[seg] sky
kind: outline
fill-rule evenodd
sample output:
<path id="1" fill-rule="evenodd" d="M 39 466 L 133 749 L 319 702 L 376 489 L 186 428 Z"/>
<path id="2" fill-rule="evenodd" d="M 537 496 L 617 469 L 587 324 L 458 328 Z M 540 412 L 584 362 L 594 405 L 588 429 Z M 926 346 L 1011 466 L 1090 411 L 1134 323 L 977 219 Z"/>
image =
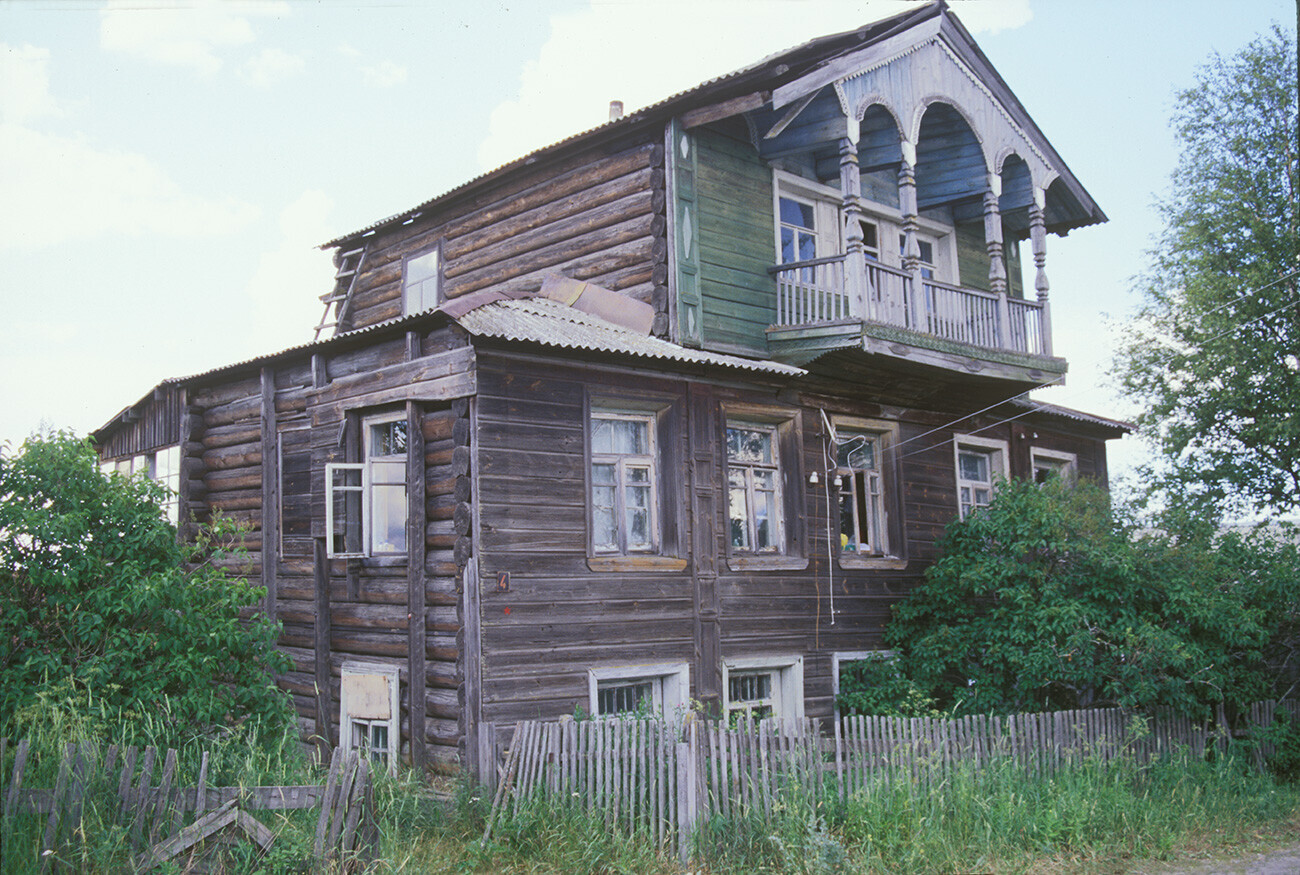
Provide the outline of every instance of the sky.
<path id="1" fill-rule="evenodd" d="M 816 36 L 846 30 L 912 6 L 902 0 L 523 0 L 462 2 L 398 0 L 186 0 L 3 0 L 0 8 L 0 436 L 12 445 L 41 428 L 95 429 L 166 377 L 183 376 L 312 340 L 335 269 L 319 244 L 416 205 L 525 153 L 606 121 L 610 99 L 623 100 L 629 112 Z M 1179 155 L 1168 122 L 1176 96 L 1212 52 L 1231 55 L 1273 22 L 1295 28 L 1295 0 L 950 0 L 950 6 L 1111 221 L 1047 240 L 1055 352 L 1071 363 L 1066 385 L 1038 393 L 1042 399 L 1122 419 L 1137 413 L 1110 381 L 1114 332 L 1139 301 L 1133 282 L 1161 225 L 1155 207 Z M 1110 445 L 1112 473 L 1122 475 L 1143 457 L 1143 447 L 1128 438 Z"/>

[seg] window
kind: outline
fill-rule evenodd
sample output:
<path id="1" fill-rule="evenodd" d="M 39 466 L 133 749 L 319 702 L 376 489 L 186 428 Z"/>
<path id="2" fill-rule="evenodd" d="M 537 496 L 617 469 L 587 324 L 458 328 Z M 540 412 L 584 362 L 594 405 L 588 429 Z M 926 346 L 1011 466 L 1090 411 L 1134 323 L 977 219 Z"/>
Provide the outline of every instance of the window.
<path id="1" fill-rule="evenodd" d="M 589 707 L 592 714 L 599 717 L 642 716 L 672 717 L 685 711 L 689 704 L 689 668 L 687 663 L 672 663 L 590 669 L 588 673 L 589 681 Z"/>
<path id="2" fill-rule="evenodd" d="M 723 668 L 724 709 L 729 720 L 742 719 L 760 720 L 769 718 L 794 719 L 803 717 L 803 666 L 801 657 L 726 659 Z"/>
<path id="3" fill-rule="evenodd" d="M 883 435 L 863 432 L 836 431 L 836 481 L 839 485 L 840 546 L 842 551 L 858 555 L 883 555 L 888 553 L 888 540 L 884 499 L 885 488 L 882 473 Z"/>
<path id="4" fill-rule="evenodd" d="M 326 465 L 326 525 L 329 536 L 329 555 L 333 557 L 356 557 L 380 555 L 403 555 L 406 551 L 407 496 L 406 492 L 407 424 L 404 415 L 392 414 L 385 416 L 368 418 L 362 421 L 363 463 L 335 463 Z"/>
<path id="5" fill-rule="evenodd" d="M 435 248 L 407 259 L 404 266 L 403 287 L 403 315 L 410 315 L 436 307 L 440 302 L 441 273 L 440 268 L 440 248 Z"/>
<path id="6" fill-rule="evenodd" d="M 730 545 L 735 550 L 746 552 L 780 552 L 783 544 L 783 524 L 781 504 L 777 429 L 775 425 L 749 424 L 728 424 L 726 431 Z"/>
<path id="7" fill-rule="evenodd" d="M 779 197 L 779 229 L 780 263 L 784 264 L 812 260 L 818 257 L 817 250 L 817 237 L 816 210 L 813 204 L 787 197 Z"/>
<path id="8" fill-rule="evenodd" d="M 1077 463 L 1075 455 L 1067 453 L 1037 448 L 1032 448 L 1031 453 L 1032 471 L 1034 482 L 1038 484 L 1044 484 L 1056 476 L 1068 483 L 1075 479 Z"/>
<path id="9" fill-rule="evenodd" d="M 959 514 L 963 519 L 976 508 L 987 506 L 991 501 L 997 479 L 1006 476 L 1007 444 L 1002 441 L 959 435 L 955 441 L 955 450 Z"/>
<path id="10" fill-rule="evenodd" d="M 342 668 L 340 711 L 341 715 L 340 740 L 344 750 L 358 750 L 384 766 L 393 774 L 396 770 L 396 756 L 399 740 L 398 669 L 391 666 L 345 663 Z"/>
<path id="11" fill-rule="evenodd" d="M 591 463 L 591 504 L 592 548 L 595 553 L 622 554 L 657 551 L 659 546 L 658 534 L 657 457 L 655 445 L 656 417 L 648 413 L 621 413 L 593 410 L 590 419 Z"/>
<path id="12" fill-rule="evenodd" d="M 921 276 L 926 279 L 934 279 L 936 276 L 935 243 L 930 239 L 923 238 L 918 235 L 919 264 Z M 900 259 L 906 256 L 906 235 L 899 234 L 899 247 Z"/>
<path id="13" fill-rule="evenodd" d="M 103 473 L 119 473 L 125 475 L 140 474 L 166 487 L 168 493 L 161 504 L 165 517 L 174 525 L 178 525 L 179 515 L 179 506 L 178 495 L 180 475 L 180 451 L 178 446 L 162 447 L 151 452 L 99 464 Z"/>

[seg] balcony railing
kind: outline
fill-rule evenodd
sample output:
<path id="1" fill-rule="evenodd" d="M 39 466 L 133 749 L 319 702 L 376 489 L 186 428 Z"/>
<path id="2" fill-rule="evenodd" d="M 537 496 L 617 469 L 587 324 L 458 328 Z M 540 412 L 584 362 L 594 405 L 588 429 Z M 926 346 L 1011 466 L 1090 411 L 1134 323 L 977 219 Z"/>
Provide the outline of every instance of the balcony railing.
<path id="1" fill-rule="evenodd" d="M 855 295 L 846 283 L 846 255 L 840 255 L 770 267 L 777 280 L 777 326 L 789 327 L 845 320 L 857 320 L 895 326 L 968 345 L 1046 356 L 1051 354 L 1049 338 L 1044 333 L 1043 303 L 967 288 L 929 279 L 921 279 L 921 295 L 915 294 L 916 280 L 905 271 L 866 259 L 866 290 Z"/>

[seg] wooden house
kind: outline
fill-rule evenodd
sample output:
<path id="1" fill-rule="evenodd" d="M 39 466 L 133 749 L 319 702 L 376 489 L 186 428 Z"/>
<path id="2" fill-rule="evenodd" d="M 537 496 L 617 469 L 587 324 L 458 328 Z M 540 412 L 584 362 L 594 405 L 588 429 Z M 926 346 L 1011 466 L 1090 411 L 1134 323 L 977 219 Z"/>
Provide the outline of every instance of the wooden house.
<path id="1" fill-rule="evenodd" d="M 1027 390 L 1062 381 L 1067 363 L 1052 353 L 1047 239 L 1106 219 L 952 13 L 941 1 L 849 32 L 820 38 L 524 157 L 407 211 L 328 242 L 340 270 L 315 342 L 161 385 L 94 433 L 105 463 L 175 478 L 181 527 L 220 512 L 246 524 L 247 573 L 260 578 L 295 669 L 280 679 L 294 697 L 306 734 L 425 767 L 478 767 L 486 755 L 486 726 L 530 718 L 702 707 L 758 715 L 831 715 L 840 663 L 876 652 L 891 605 L 917 584 L 946 523 L 987 503 L 1001 476 L 1107 478 L 1105 442 L 1125 431 L 1124 423 L 1029 400 Z"/>

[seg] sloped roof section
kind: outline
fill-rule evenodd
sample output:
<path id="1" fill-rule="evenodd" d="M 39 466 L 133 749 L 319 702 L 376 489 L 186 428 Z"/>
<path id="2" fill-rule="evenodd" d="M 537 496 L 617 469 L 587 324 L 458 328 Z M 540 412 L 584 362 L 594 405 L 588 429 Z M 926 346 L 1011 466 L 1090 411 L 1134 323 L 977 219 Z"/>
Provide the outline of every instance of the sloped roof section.
<path id="1" fill-rule="evenodd" d="M 1026 397 L 1014 398 L 1010 403 L 1014 406 L 1033 412 L 1117 430 L 1127 433 L 1136 432 L 1136 426 L 1131 423 L 1099 416 L 1063 406 L 1040 401 Z"/>
<path id="2" fill-rule="evenodd" d="M 627 355 L 649 359 L 725 367 L 775 375 L 795 377 L 807 374 L 803 369 L 771 361 L 755 360 L 686 348 L 652 336 L 642 335 L 557 302 L 541 298 L 505 300 L 486 304 L 456 318 L 457 323 L 472 335 L 521 342 L 529 342 L 560 349 L 579 350 Z"/>

